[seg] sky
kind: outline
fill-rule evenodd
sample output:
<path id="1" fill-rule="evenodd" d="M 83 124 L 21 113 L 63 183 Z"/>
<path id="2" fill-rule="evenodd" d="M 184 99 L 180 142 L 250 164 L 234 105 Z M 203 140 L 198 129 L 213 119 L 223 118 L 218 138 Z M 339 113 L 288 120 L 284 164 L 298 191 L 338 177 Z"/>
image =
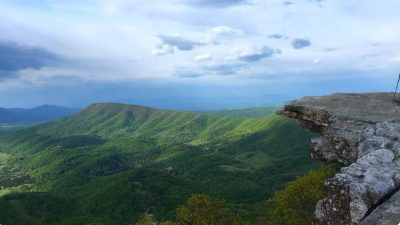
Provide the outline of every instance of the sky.
<path id="1" fill-rule="evenodd" d="M 75 107 L 82 107 L 95 102 L 119 102 L 145 105 L 161 108 L 192 110 L 202 110 L 251 107 L 282 104 L 286 101 L 309 95 L 323 95 L 335 92 L 360 92 L 393 91 L 400 68 L 400 0 L 184 0 L 0 0 L 0 107 L 32 107 L 43 104 L 52 104 Z"/>

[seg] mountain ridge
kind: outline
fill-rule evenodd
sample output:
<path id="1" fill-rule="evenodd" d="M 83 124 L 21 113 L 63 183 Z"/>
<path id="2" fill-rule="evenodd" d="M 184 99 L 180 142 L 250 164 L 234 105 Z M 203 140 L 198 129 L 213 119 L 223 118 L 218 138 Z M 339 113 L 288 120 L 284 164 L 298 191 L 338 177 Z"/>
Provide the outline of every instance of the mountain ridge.
<path id="1" fill-rule="evenodd" d="M 134 105 L 107 103 L 96 103 L 68 117 L 26 128 L 10 130 L 0 130 L 0 152 L 5 160 L 0 166 L 0 184 L 3 188 L 0 192 L 4 207 L 11 207 L 13 199 L 18 199 L 18 207 L 25 211 L 12 211 L 0 208 L 0 217 L 9 218 L 10 225 L 20 225 L 18 221 L 11 219 L 23 217 L 20 213 L 32 211 L 29 207 L 47 200 L 57 208 L 66 203 L 75 205 L 60 216 L 47 208 L 40 208 L 40 214 L 29 215 L 40 221 L 44 219 L 54 221 L 49 224 L 89 224 L 89 223 L 126 225 L 136 221 L 147 212 L 153 213 L 157 219 L 172 219 L 176 206 L 183 203 L 192 193 L 204 193 L 216 198 L 225 199 L 233 209 L 249 221 L 255 222 L 258 212 L 257 208 L 276 190 L 282 188 L 285 183 L 302 175 L 312 168 L 319 168 L 320 164 L 308 158 L 307 141 L 314 134 L 305 132 L 293 121 L 272 115 L 261 118 L 233 118 L 189 112 L 156 109 Z M 9 214 L 1 214 L 2 209 Z M 30 198 L 32 203 L 26 202 Z M 33 194 L 37 192 L 45 194 Z"/>
<path id="2" fill-rule="evenodd" d="M 53 120 L 62 118 L 70 115 L 78 111 L 80 109 L 64 107 L 55 105 L 50 105 L 44 104 L 46 105 L 35 106 L 37 107 L 27 109 L 25 108 L 0 108 L 0 124 L 13 124 L 32 123 L 45 122 Z"/>

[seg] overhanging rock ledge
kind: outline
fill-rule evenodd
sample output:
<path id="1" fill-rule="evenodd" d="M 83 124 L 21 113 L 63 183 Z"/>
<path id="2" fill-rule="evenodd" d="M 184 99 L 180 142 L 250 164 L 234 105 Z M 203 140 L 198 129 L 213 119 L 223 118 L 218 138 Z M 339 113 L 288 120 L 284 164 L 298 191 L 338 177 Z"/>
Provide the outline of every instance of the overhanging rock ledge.
<path id="1" fill-rule="evenodd" d="M 304 128 L 320 133 L 322 135 L 311 140 L 311 157 L 327 162 L 339 162 L 345 165 L 333 178 L 327 180 L 324 185 L 324 198 L 317 203 L 313 225 L 398 225 L 400 221 L 400 192 L 397 193 L 400 188 L 400 107 L 392 101 L 393 93 L 376 93 L 354 94 L 338 93 L 333 95 L 318 97 L 305 97 L 299 100 L 286 103 L 284 107 L 277 112 L 277 114 L 299 120 Z"/>

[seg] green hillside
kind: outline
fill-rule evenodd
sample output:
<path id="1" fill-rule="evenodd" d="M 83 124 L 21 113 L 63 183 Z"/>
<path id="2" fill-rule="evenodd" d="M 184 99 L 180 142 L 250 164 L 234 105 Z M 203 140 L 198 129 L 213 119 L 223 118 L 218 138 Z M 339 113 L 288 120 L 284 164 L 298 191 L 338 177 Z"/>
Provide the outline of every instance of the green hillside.
<path id="1" fill-rule="evenodd" d="M 278 117 L 274 115 L 253 119 L 237 118 L 155 109 L 139 106 L 108 103 L 93 105 L 72 116 L 56 121 L 26 128 L 10 129 L 0 129 L 0 220 L 1 225 L 54 224 L 69 224 L 129 225 L 141 218 L 146 212 L 161 220 L 173 218 L 177 205 L 183 204 L 192 193 L 203 193 L 217 199 L 225 199 L 229 206 L 249 222 L 256 221 L 261 205 L 276 191 L 280 189 L 288 182 L 304 174 L 311 168 L 319 168 L 319 164 L 311 160 L 308 154 L 308 140 L 314 134 L 303 131 L 294 121 Z"/>

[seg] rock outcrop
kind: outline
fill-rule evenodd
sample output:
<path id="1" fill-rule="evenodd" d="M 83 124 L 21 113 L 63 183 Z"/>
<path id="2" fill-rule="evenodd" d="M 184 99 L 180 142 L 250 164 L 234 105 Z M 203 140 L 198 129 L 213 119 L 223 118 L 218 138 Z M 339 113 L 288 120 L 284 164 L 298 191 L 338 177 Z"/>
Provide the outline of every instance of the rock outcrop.
<path id="1" fill-rule="evenodd" d="M 344 166 L 340 172 L 324 183 L 324 198 L 317 203 L 313 225 L 388 225 L 400 223 L 400 176 L 400 109 L 398 104 L 393 102 L 391 93 L 369 93 L 365 94 L 336 94 L 320 97 L 306 97 L 297 101 L 288 102 L 277 114 L 298 119 L 305 128 L 323 134 L 311 141 L 311 157 L 328 162 L 341 162 Z"/>

